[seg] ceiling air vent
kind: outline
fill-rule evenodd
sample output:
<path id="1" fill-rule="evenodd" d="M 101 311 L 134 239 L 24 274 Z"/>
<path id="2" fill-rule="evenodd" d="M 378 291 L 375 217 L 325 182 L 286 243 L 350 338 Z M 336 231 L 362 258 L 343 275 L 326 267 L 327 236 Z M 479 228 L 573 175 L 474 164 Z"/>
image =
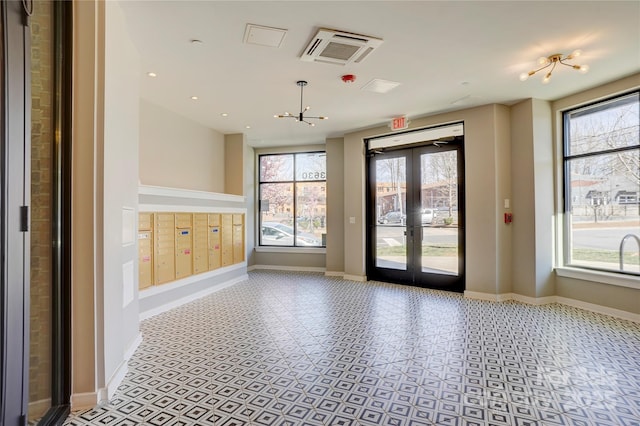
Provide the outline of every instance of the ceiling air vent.
<path id="1" fill-rule="evenodd" d="M 321 28 L 305 49 L 301 57 L 302 61 L 333 63 L 331 64 L 346 65 L 352 63 L 358 63 L 364 60 L 371 52 L 382 44 L 383 40 L 378 38 L 334 30 Z"/>

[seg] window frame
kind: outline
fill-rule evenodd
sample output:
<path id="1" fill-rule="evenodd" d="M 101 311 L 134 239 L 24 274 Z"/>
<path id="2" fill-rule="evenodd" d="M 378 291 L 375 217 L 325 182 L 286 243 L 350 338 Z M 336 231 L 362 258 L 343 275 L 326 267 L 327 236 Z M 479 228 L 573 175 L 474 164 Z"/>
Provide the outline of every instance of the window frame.
<path id="1" fill-rule="evenodd" d="M 296 221 L 298 215 L 297 190 L 298 192 L 297 184 L 304 183 L 324 183 L 322 194 L 324 195 L 325 201 L 325 227 L 326 223 L 327 208 L 326 210 L 327 178 L 326 150 L 320 149 L 314 149 L 310 150 L 267 152 L 256 153 L 256 184 L 257 195 L 256 212 L 257 216 L 256 241 L 256 250 L 261 251 L 286 252 L 295 252 L 299 251 L 312 252 L 325 252 L 326 248 L 326 244 L 315 246 L 308 246 L 296 245 L 298 232 L 298 227 Z M 275 245 L 263 244 L 262 239 L 262 206 L 261 189 L 263 184 L 292 184 L 292 210 L 294 236 L 292 245 Z M 290 156 L 293 158 L 292 165 L 292 180 L 276 180 L 262 181 L 261 171 L 262 161 L 262 157 L 272 157 L 275 156 Z M 325 154 L 325 164 L 324 179 L 302 180 L 297 180 L 297 156 L 307 154 Z"/>
<path id="2" fill-rule="evenodd" d="M 558 111 L 559 115 L 561 132 L 560 168 L 562 175 L 562 186 L 561 190 L 562 198 L 561 223 L 562 235 L 560 239 L 561 246 L 559 264 L 555 271 L 561 276 L 599 282 L 604 282 L 625 287 L 640 288 L 640 283 L 637 282 L 640 277 L 640 273 L 629 271 L 599 268 L 598 267 L 572 263 L 570 260 L 572 256 L 572 226 L 571 222 L 572 212 L 571 172 L 570 167 L 571 160 L 608 155 L 622 152 L 640 150 L 640 143 L 633 145 L 572 154 L 569 153 L 571 140 L 570 123 L 570 115 L 578 111 L 586 111 L 595 112 L 607 109 L 607 104 L 634 94 L 640 98 L 640 88 L 630 90 L 575 105 Z"/>

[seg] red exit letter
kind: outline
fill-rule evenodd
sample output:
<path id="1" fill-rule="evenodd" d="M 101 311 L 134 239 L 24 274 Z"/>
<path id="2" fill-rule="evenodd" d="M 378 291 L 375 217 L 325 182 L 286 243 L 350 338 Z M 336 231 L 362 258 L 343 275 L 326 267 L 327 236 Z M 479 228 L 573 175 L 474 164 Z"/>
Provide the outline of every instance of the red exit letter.
<path id="1" fill-rule="evenodd" d="M 402 117 L 397 117 L 392 119 L 391 125 L 391 129 L 394 130 L 398 130 L 408 128 L 406 118 L 405 116 L 400 116 Z"/>

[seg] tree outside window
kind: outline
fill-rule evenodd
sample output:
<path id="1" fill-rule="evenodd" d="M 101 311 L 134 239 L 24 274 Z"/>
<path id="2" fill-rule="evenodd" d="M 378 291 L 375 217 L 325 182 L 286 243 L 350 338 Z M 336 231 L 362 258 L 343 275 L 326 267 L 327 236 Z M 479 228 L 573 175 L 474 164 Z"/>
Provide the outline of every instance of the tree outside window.
<path id="1" fill-rule="evenodd" d="M 564 112 L 564 167 L 565 227 L 567 234 L 565 256 L 565 265 L 635 274 L 640 274 L 639 244 L 635 238 L 640 238 L 640 114 L 639 91 L 570 111 Z M 620 248 L 624 238 L 624 251 L 620 255 Z"/>
<path id="2" fill-rule="evenodd" d="M 259 185 L 260 231 L 260 246 L 319 247 L 324 246 L 324 238 L 326 234 L 326 153 L 322 152 L 263 155 L 259 156 L 260 180 Z"/>

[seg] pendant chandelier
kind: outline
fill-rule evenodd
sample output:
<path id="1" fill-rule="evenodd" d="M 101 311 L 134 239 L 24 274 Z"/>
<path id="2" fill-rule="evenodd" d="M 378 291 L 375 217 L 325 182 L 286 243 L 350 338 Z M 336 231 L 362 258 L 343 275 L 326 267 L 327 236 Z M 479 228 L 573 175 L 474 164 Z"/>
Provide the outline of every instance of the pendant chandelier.
<path id="1" fill-rule="evenodd" d="M 305 123 L 311 126 L 315 126 L 315 124 L 309 121 L 310 119 L 325 120 L 329 118 L 325 116 L 305 116 L 304 113 L 310 109 L 309 105 L 303 108 L 303 89 L 308 83 L 307 81 L 302 80 L 295 82 L 300 88 L 300 111 L 297 115 L 291 114 L 288 112 L 281 114 L 274 115 L 275 118 L 292 118 L 299 122 Z"/>

